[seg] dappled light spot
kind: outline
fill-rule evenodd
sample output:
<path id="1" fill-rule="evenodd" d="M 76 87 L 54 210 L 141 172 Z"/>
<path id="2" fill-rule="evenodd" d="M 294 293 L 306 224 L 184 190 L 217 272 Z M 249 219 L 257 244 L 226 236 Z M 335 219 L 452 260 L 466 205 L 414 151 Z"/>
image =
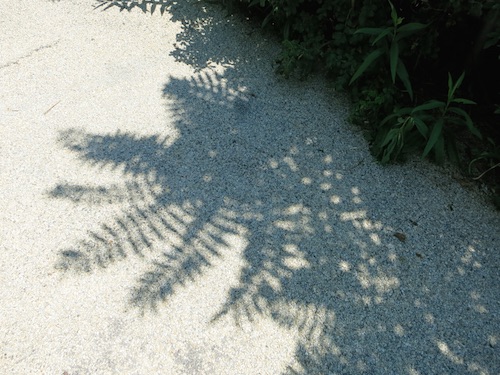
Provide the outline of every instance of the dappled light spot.
<path id="1" fill-rule="evenodd" d="M 340 261 L 339 264 L 339 268 L 344 272 L 350 272 L 351 268 L 351 266 L 349 262 L 345 261 Z"/>
<path id="2" fill-rule="evenodd" d="M 392 291 L 397 288 L 398 288 L 400 284 L 399 279 L 393 276 L 392 277 L 386 274 L 380 270 L 377 271 L 376 276 L 372 274 L 366 265 L 362 264 L 357 267 L 356 276 L 358 281 L 363 288 L 366 289 L 373 287 L 377 293 L 382 294 Z"/>
<path id="3" fill-rule="evenodd" d="M 401 337 L 404 336 L 405 332 L 405 331 L 402 325 L 401 324 L 397 324 L 394 328 L 394 332 L 396 335 Z"/>
<path id="4" fill-rule="evenodd" d="M 478 304 L 474 306 L 475 311 L 477 311 L 479 313 L 483 314 L 488 313 L 488 311 L 484 305 L 483 305 Z"/>
<path id="5" fill-rule="evenodd" d="M 440 340 L 436 340 L 436 344 L 441 353 L 446 356 L 449 360 L 456 364 L 460 364 L 460 365 L 464 363 L 463 359 L 452 352 L 449 347 L 445 342 Z"/>
<path id="6" fill-rule="evenodd" d="M 370 238 L 374 244 L 379 246 L 380 245 L 382 244 L 380 239 L 378 235 L 374 233 L 369 234 Z"/>
<path id="7" fill-rule="evenodd" d="M 424 318 L 426 322 L 430 324 L 434 324 L 435 323 L 435 319 L 433 315 L 429 313 L 425 313 L 427 314 L 424 314 Z"/>
<path id="8" fill-rule="evenodd" d="M 411 366 L 407 368 L 407 374 L 410 375 L 421 375 L 421 373 L 412 366 Z"/>
<path id="9" fill-rule="evenodd" d="M 301 179 L 302 184 L 307 185 L 311 185 L 312 183 L 312 179 L 308 177 L 305 177 Z"/>
<path id="10" fill-rule="evenodd" d="M 367 211 L 365 210 L 356 210 L 358 211 L 354 211 L 341 213 L 340 218 L 341 221 L 355 221 L 357 220 L 366 218 L 367 214 Z"/>
<path id="11" fill-rule="evenodd" d="M 288 165 L 288 166 L 292 172 L 297 172 L 299 168 L 298 167 L 296 163 L 293 158 L 289 157 L 284 157 L 286 158 L 283 158 L 284 163 Z"/>
<path id="12" fill-rule="evenodd" d="M 320 185 L 320 189 L 324 191 L 327 191 L 331 189 L 332 188 L 332 184 L 328 183 L 321 183 Z"/>
<path id="13" fill-rule="evenodd" d="M 334 204 L 339 204 L 341 203 L 341 199 L 340 196 L 334 195 L 333 194 L 330 198 L 330 202 Z"/>
<path id="14" fill-rule="evenodd" d="M 318 213 L 318 218 L 323 221 L 329 220 L 328 219 L 329 217 L 327 212 L 323 211 Z"/>

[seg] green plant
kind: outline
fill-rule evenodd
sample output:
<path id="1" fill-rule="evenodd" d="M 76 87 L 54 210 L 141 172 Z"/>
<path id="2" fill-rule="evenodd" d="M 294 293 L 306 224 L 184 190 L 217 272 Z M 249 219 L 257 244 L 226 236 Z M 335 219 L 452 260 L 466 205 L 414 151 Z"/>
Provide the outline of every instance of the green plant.
<path id="1" fill-rule="evenodd" d="M 391 19 L 392 25 L 387 27 L 380 28 L 361 28 L 355 31 L 355 34 L 365 34 L 373 36 L 372 46 L 378 45 L 379 47 L 370 53 L 356 71 L 352 77 L 349 84 L 354 82 L 372 65 L 381 57 L 385 55 L 389 57 L 390 72 L 393 85 L 397 76 L 401 81 L 413 102 L 413 91 L 406 66 L 400 57 L 401 43 L 404 39 L 425 28 L 426 24 L 415 22 L 402 25 L 403 18 L 399 17 L 391 1 L 388 1 L 391 8 Z"/>
<path id="2" fill-rule="evenodd" d="M 412 135 L 412 141 L 416 142 L 418 146 L 426 144 L 421 157 L 425 157 L 433 150 L 436 162 L 443 162 L 446 155 L 454 162 L 458 162 L 458 155 L 455 142 L 457 130 L 465 128 L 472 134 L 481 139 L 481 133 L 474 125 L 469 115 L 458 105 L 472 105 L 477 103 L 467 99 L 455 97 L 455 93 L 462 83 L 465 76 L 464 72 L 454 84 L 450 73 L 448 76 L 448 92 L 446 101 L 430 100 L 414 108 L 406 107 L 396 110 L 391 114 L 383 119 L 380 125 L 386 131 L 379 147 L 379 155 L 383 163 L 397 159 L 403 149 L 407 145 L 409 136 Z M 417 133 L 421 137 L 414 137 Z M 415 145 L 409 144 L 409 148 Z"/>

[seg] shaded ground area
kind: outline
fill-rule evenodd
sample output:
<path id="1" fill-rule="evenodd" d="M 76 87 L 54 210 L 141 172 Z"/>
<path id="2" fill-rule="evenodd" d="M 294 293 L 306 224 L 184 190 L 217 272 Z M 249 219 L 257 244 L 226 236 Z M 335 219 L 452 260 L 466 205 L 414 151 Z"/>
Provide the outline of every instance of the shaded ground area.
<path id="1" fill-rule="evenodd" d="M 61 295 L 61 303 L 74 313 L 91 309 L 96 299 L 103 315 L 110 313 L 122 330 L 112 329 L 118 337 L 136 336 L 143 346 L 125 345 L 131 364 L 120 368 L 118 349 L 111 347 L 108 362 L 83 359 L 101 354 L 76 348 L 70 361 L 60 360 L 62 368 L 78 373 L 146 373 L 140 352 L 156 353 L 148 370 L 158 374 L 170 357 L 175 364 L 171 373 L 186 374 L 233 373 L 258 374 L 494 374 L 499 372 L 498 215 L 443 172 L 417 161 L 404 166 L 380 167 L 372 159 L 362 139 L 345 121 L 346 103 L 317 78 L 306 82 L 283 81 L 274 75 L 272 63 L 277 46 L 232 17 L 224 17 L 221 10 L 196 1 L 177 3 L 102 2 L 97 10 L 117 18 L 150 10 L 160 20 L 179 25 L 164 76 L 161 91 L 150 90 L 160 101 L 166 123 L 152 126 L 145 120 L 150 109 L 126 99 L 137 115 L 100 130 L 98 126 L 67 122 L 61 113 L 45 144 L 61 152 L 81 168 L 82 178 L 68 167 L 45 183 L 43 193 L 32 198 L 47 206 L 61 203 L 59 215 L 77 210 L 89 211 L 71 219 L 87 228 L 78 238 L 45 248 L 58 279 L 35 298 L 43 306 L 46 293 Z M 16 350 L 0 359 L 0 368 L 10 373 L 39 372 L 41 362 L 49 369 L 57 368 L 58 360 L 39 351 L 38 361 L 24 359 Z M 61 291 L 66 282 L 91 297 L 86 304 L 72 306 Z M 24 306 L 5 289 L 7 328 L 19 321 L 14 312 Z M 182 324 L 197 326 L 196 331 L 172 333 L 181 313 Z M 20 332 L 6 330 L 1 340 L 3 351 Z M 221 331 L 224 341 L 218 341 L 218 328 L 232 326 L 242 337 Z M 141 337 L 155 330 L 155 348 L 149 347 Z M 132 74 L 126 85 L 132 91 L 143 83 Z M 31 262 L 25 273 L 48 266 L 49 262 Z M 111 287 L 120 297 L 107 302 L 103 297 Z M 103 102 L 111 116 L 116 101 Z M 261 342 L 266 343 L 251 353 L 248 347 Z M 94 217 L 92 227 L 78 220 Z M 85 332 L 86 320 L 74 320 Z M 140 22 L 154 22 L 146 12 Z M 116 182 L 108 182 L 105 176 L 112 173 Z M 167 323 L 172 331 L 157 328 Z M 235 370 L 237 361 L 248 364 Z M 15 205 L 7 207 L 11 212 L 20 210 Z M 15 143 L 16 137 L 8 135 L 7 140 Z M 257 357 L 262 363 L 251 366 Z"/>

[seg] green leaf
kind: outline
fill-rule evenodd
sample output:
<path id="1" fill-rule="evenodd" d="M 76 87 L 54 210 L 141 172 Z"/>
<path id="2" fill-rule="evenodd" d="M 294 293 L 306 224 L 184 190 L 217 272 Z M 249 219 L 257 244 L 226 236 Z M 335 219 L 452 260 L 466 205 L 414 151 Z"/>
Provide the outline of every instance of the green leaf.
<path id="1" fill-rule="evenodd" d="M 272 18 L 273 14 L 272 10 L 264 19 L 261 25 L 261 28 L 265 28 L 266 26 Z M 287 40 L 287 38 L 284 39 Z"/>
<path id="2" fill-rule="evenodd" d="M 354 74 L 349 83 L 349 85 L 350 85 L 363 74 L 368 67 L 377 59 L 383 54 L 383 50 L 381 49 L 376 49 L 368 55 L 360 66 Z"/>
<path id="3" fill-rule="evenodd" d="M 392 114 L 391 114 L 387 116 L 381 121 L 380 126 L 384 125 L 385 124 L 389 121 L 393 119 L 394 118 L 400 117 L 400 114 L 398 113 L 394 113 Z"/>
<path id="4" fill-rule="evenodd" d="M 465 74 L 466 73 L 462 73 L 461 75 L 455 83 L 454 85 L 452 79 L 452 78 L 450 73 L 448 73 L 448 102 L 452 102 L 450 101 L 452 100 L 456 90 L 459 88 L 463 81 Z"/>
<path id="5" fill-rule="evenodd" d="M 466 99 L 462 98 L 456 98 L 451 101 L 451 102 L 456 103 L 472 105 L 478 104 L 477 103 L 471 100 Z"/>
<path id="6" fill-rule="evenodd" d="M 442 135 L 442 130 L 444 122 L 442 118 L 441 118 L 436 121 L 436 122 L 433 127 L 427 143 L 422 156 L 423 157 L 427 156 L 428 154 L 432 149 L 438 140 Z"/>
<path id="7" fill-rule="evenodd" d="M 482 136 L 478 129 L 475 127 L 470 117 L 463 109 L 455 107 L 451 107 L 453 108 L 449 108 L 449 111 L 463 117 L 464 121 L 463 121 L 471 133 L 480 139 L 482 139 Z"/>
<path id="8" fill-rule="evenodd" d="M 398 28 L 397 33 L 395 40 L 398 41 L 407 37 L 427 27 L 428 26 L 427 24 L 417 23 L 408 23 Z"/>
<path id="9" fill-rule="evenodd" d="M 389 2 L 391 9 L 391 18 L 393 22 L 394 27 L 397 27 L 398 23 L 398 18 L 397 13 L 391 1 L 389 0 L 387 1 Z"/>
<path id="10" fill-rule="evenodd" d="M 391 44 L 390 53 L 390 64 L 391 76 L 393 84 L 395 83 L 397 64 L 398 66 L 399 54 L 399 46 L 397 42 L 393 41 Z"/>
<path id="11" fill-rule="evenodd" d="M 429 131 L 428 127 L 427 126 L 423 120 L 417 117 L 414 117 L 413 119 L 419 133 L 426 139 L 427 139 Z"/>
<path id="12" fill-rule="evenodd" d="M 381 145 L 381 147 L 383 147 L 387 145 L 388 143 L 392 141 L 396 138 L 397 138 L 398 129 L 391 129 L 387 134 L 384 140 L 384 141 Z"/>
<path id="13" fill-rule="evenodd" d="M 407 70 L 402 60 L 400 59 L 399 58 L 399 63 L 397 64 L 397 68 L 396 72 L 406 89 L 409 95 L 411 100 L 413 101 L 413 92 L 412 87 Z"/>
<path id="14" fill-rule="evenodd" d="M 427 24 L 417 23 L 408 23 L 398 28 L 398 33 L 406 33 L 410 32 L 412 33 L 423 29 L 427 27 L 428 26 Z"/>
<path id="15" fill-rule="evenodd" d="M 388 28 L 386 29 L 378 35 L 372 43 L 372 47 L 374 45 L 380 40 L 388 35 L 392 32 L 392 28 Z"/>
<path id="16" fill-rule="evenodd" d="M 438 108 L 444 108 L 446 105 L 446 103 L 439 101 L 434 100 L 430 100 L 430 101 L 416 107 L 412 110 L 412 114 L 421 111 L 425 111 Z"/>
<path id="17" fill-rule="evenodd" d="M 458 166 L 459 163 L 459 156 L 458 151 L 456 146 L 456 142 L 454 138 L 450 137 L 446 142 L 447 155 L 451 162 Z"/>
<path id="18" fill-rule="evenodd" d="M 434 146 L 434 153 L 436 161 L 438 164 L 442 164 L 444 162 L 445 156 L 445 144 L 443 135 L 441 134 L 438 138 L 436 143 Z"/>

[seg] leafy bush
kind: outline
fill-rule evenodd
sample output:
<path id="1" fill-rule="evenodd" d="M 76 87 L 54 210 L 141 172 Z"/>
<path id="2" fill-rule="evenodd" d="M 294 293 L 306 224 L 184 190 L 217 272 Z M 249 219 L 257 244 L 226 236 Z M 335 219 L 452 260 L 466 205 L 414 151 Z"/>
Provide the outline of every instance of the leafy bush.
<path id="1" fill-rule="evenodd" d="M 373 150 L 382 162 L 396 161 L 408 152 L 419 151 L 424 157 L 431 156 L 439 163 L 447 159 L 458 163 L 457 142 L 462 145 L 461 149 L 476 149 L 470 160 L 475 159 L 474 165 L 478 165 L 478 159 L 498 169 L 498 154 L 491 151 L 490 144 L 480 143 L 481 133 L 495 144 L 500 144 L 500 130 L 498 126 L 498 115 L 494 115 L 495 108 L 500 102 L 500 91 L 496 82 L 500 82 L 500 4 L 495 0 L 436 0 L 431 2 L 423 0 L 395 0 L 391 1 L 359 0 L 221 0 L 225 3 L 244 5 L 255 15 L 260 15 L 263 26 L 273 29 L 282 36 L 283 46 L 279 61 L 279 72 L 287 76 L 295 74 L 305 76 L 321 65 L 337 87 L 347 89 L 352 99 L 351 120 L 365 129 L 371 140 Z M 459 99 L 462 95 L 473 100 Z M 459 77 L 455 83 L 450 77 Z M 446 74 L 449 78 L 446 88 Z"/>

